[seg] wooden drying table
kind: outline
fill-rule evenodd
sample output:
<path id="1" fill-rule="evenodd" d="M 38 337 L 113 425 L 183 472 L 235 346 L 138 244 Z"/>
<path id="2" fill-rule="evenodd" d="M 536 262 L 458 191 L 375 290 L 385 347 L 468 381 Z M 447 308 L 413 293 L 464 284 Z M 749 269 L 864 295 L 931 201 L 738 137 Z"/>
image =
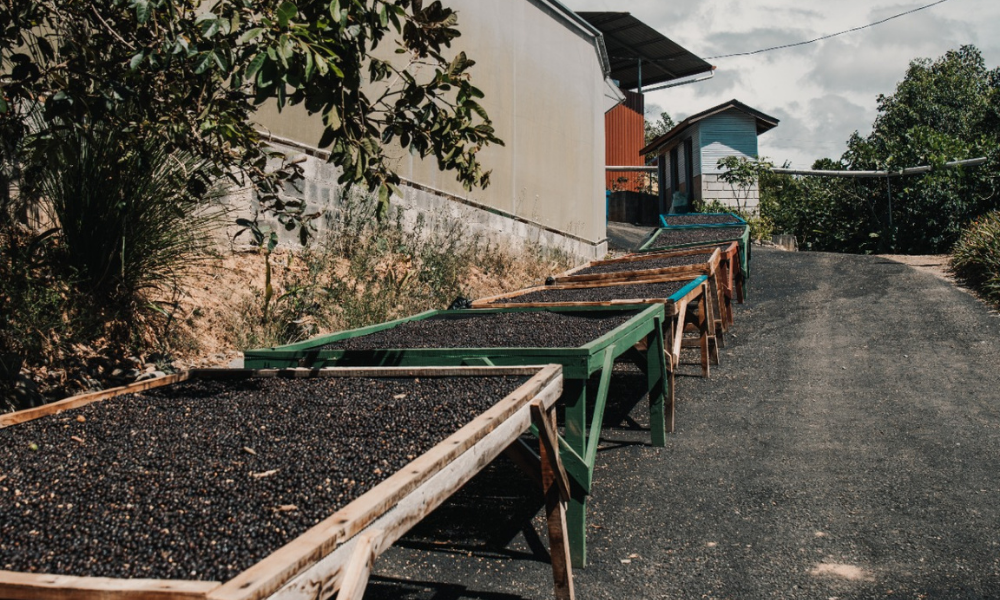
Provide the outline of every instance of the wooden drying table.
<path id="1" fill-rule="evenodd" d="M 662 227 L 667 228 L 702 227 L 726 227 L 744 225 L 748 223 L 741 217 L 732 213 L 685 213 L 676 215 L 666 214 L 660 214 L 659 221 Z M 732 221 L 720 223 L 671 223 L 670 219 L 682 220 L 686 217 L 696 217 L 699 216 L 730 217 Z"/>
<path id="2" fill-rule="evenodd" d="M 0 429 L 122 395 L 174 384 L 190 379 L 243 379 L 253 377 L 425 377 L 524 375 L 532 378 L 464 426 L 365 493 L 227 582 L 104 578 L 0 571 L 0 596 L 6 600 L 72 599 L 77 600 L 281 600 L 330 598 L 336 592 L 338 600 L 357 600 L 362 598 L 374 560 L 405 533 L 447 499 L 504 450 L 521 443 L 519 437 L 533 427 L 541 442 L 536 467 L 544 487 L 556 598 L 574 597 L 565 517 L 570 485 L 560 459 L 555 421 L 555 404 L 562 391 L 563 379 L 559 365 L 532 367 L 392 368 L 297 370 L 290 371 L 198 370 L 77 397 L 37 408 L 0 416 Z"/>
<path id="3" fill-rule="evenodd" d="M 717 246 L 734 242 L 738 242 L 740 249 L 740 265 L 744 287 L 750 275 L 749 267 L 751 256 L 750 233 L 749 226 L 742 226 L 742 232 L 739 234 L 723 231 L 728 228 L 739 228 L 741 226 L 727 225 L 723 227 L 712 227 L 696 226 L 661 228 L 657 229 L 640 247 L 636 253 L 654 252 L 712 246 Z M 700 240 L 696 242 L 672 244 L 668 242 L 671 232 L 688 232 L 698 230 L 719 233 L 711 239 Z"/>
<path id="4" fill-rule="evenodd" d="M 674 373 L 679 364 L 684 330 L 689 306 L 697 306 L 696 327 L 699 334 L 697 345 L 701 348 L 702 376 L 708 377 L 711 363 L 718 364 L 718 351 L 716 344 L 714 321 L 706 316 L 711 314 L 708 276 L 691 273 L 686 274 L 656 275 L 640 281 L 588 281 L 532 287 L 474 301 L 474 309 L 530 307 L 534 308 L 555 307 L 575 308 L 580 307 L 605 307 L 620 304 L 662 304 L 664 308 L 664 335 L 669 373 L 669 404 L 673 406 L 675 399 Z M 667 282 L 689 282 L 668 298 L 649 297 L 635 298 L 624 297 L 608 301 L 594 301 L 512 302 L 517 298 L 531 293 L 593 288 L 610 288 Z"/>
<path id="5" fill-rule="evenodd" d="M 429 311 L 413 316 L 367 327 L 323 336 L 291 345 L 245 351 L 245 364 L 251 368 L 394 365 L 399 366 L 434 366 L 478 364 L 513 366 L 511 365 L 562 364 L 565 383 L 562 402 L 565 406 L 564 436 L 559 439 L 562 461 L 573 485 L 567 514 L 572 561 L 574 566 L 584 567 L 586 563 L 586 504 L 592 485 L 594 468 L 614 361 L 620 357 L 632 360 L 646 374 L 650 416 L 651 440 L 654 446 L 666 446 L 666 433 L 674 431 L 674 411 L 668 383 L 671 369 L 666 365 L 663 332 L 665 320 L 663 303 L 651 305 L 620 304 L 602 307 L 564 307 L 485 309 Z M 339 340 L 358 337 L 399 326 L 404 323 L 431 318 L 459 318 L 490 313 L 544 311 L 573 314 L 584 313 L 595 316 L 632 311 L 638 313 L 615 329 L 580 347 L 488 348 L 401 348 L 370 350 L 322 349 L 326 345 Z M 588 420 L 587 395 L 589 378 L 596 373 L 600 376 L 593 413 Z"/>
<path id="6" fill-rule="evenodd" d="M 550 284 L 565 284 L 589 282 L 644 281 L 659 276 L 693 276 L 704 274 L 708 276 L 710 287 L 709 297 L 718 341 L 723 346 L 723 335 L 733 321 L 731 298 L 726 296 L 726 280 L 730 273 L 728 266 L 732 258 L 729 247 L 713 246 L 708 247 L 633 254 L 614 259 L 593 261 L 550 278 L 545 283 Z M 705 261 L 691 264 L 653 268 L 645 267 L 650 261 L 665 258 L 703 256 Z M 621 269 L 610 272 L 582 274 L 581 271 L 600 266 L 613 266 Z M 738 252 L 738 245 L 734 243 L 730 245 L 733 253 Z M 728 252 L 723 263 L 723 248 Z"/>
<path id="7" fill-rule="evenodd" d="M 720 248 L 722 255 L 723 266 L 728 268 L 728 274 L 724 275 L 723 280 L 728 282 L 730 292 L 729 296 L 730 300 L 735 296 L 739 303 L 743 303 L 747 286 L 750 247 L 749 240 L 749 228 L 747 228 L 744 236 L 738 239 L 732 239 L 720 241 L 709 241 L 669 247 L 658 248 L 652 247 L 655 243 L 656 239 L 664 229 L 660 228 L 638 251 L 627 256 L 667 253 L 683 250 L 695 249 Z M 733 252 L 731 248 L 734 243 L 737 251 Z"/>

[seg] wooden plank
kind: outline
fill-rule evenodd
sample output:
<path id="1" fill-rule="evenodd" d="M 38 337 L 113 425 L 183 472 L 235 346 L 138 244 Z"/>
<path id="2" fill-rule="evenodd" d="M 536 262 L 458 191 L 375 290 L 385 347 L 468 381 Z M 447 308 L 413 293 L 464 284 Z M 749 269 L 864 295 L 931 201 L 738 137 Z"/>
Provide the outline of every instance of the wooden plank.
<path id="1" fill-rule="evenodd" d="M 13 425 L 33 420 L 37 418 L 58 413 L 108 399 L 122 394 L 135 393 L 183 381 L 188 378 L 188 373 L 179 373 L 132 384 L 125 386 L 75 396 L 39 407 L 0 415 L 0 429 Z"/>
<path id="2" fill-rule="evenodd" d="M 574 282 L 593 281 L 641 280 L 647 277 L 679 275 L 687 273 L 710 274 L 715 272 L 721 258 L 721 253 L 717 247 L 682 251 L 631 255 L 616 259 L 601 261 L 594 261 L 583 266 L 553 277 L 551 284 L 560 285 Z M 700 254 L 705 255 L 705 261 L 701 263 L 655 268 L 642 267 L 644 262 L 671 257 L 693 256 Z M 596 266 L 612 265 L 613 264 L 624 264 L 636 267 L 633 269 L 608 273 L 579 274 L 580 270 Z"/>
<path id="3" fill-rule="evenodd" d="M 109 389 L 75 396 L 38 407 L 0 415 L 0 429 L 112 398 L 182 382 L 192 378 L 211 379 L 235 379 L 281 377 L 306 378 L 317 377 L 391 377 L 513 375 L 533 375 L 539 372 L 539 366 L 469 367 L 345 367 L 323 368 L 251 369 L 194 369 L 189 371 Z"/>
<path id="4" fill-rule="evenodd" d="M 218 587 L 219 582 L 201 581 L 135 579 L 122 579 L 43 574 L 32 574 L 0 570 L 0 598 L 7 600 L 193 600 L 204 599 L 210 591 Z"/>
<path id="5" fill-rule="evenodd" d="M 191 378 L 225 379 L 230 378 L 244 379 L 251 377 L 335 378 L 372 377 L 442 377 L 521 375 L 536 375 L 539 371 L 541 366 L 467 366 L 386 367 L 366 366 L 364 367 L 334 367 L 316 368 L 298 367 L 278 369 L 194 369 L 189 372 Z"/>
<path id="6" fill-rule="evenodd" d="M 475 300 L 472 304 L 473 308 L 509 308 L 530 306 L 530 304 L 516 304 L 512 305 L 495 303 L 495 301 L 517 297 L 536 292 L 611 287 L 636 284 L 646 284 L 681 281 L 695 279 L 698 275 L 687 272 L 676 274 L 655 274 L 637 281 L 625 281 L 621 280 L 568 282 L 563 284 L 536 286 Z M 598 306 L 607 306 L 624 303 L 621 300 L 587 303 L 587 305 Z M 545 306 L 559 306 L 563 303 L 544 303 Z"/>
<path id="7" fill-rule="evenodd" d="M 556 428 L 556 415 L 554 409 L 546 410 L 537 401 L 532 403 L 533 416 L 540 432 L 540 452 L 543 490 L 546 506 L 546 518 L 556 600 L 575 600 L 570 554 L 569 539 L 567 532 L 566 505 L 569 498 L 569 483 L 562 465 L 555 434 Z"/>
<path id="8" fill-rule="evenodd" d="M 347 564 L 343 578 L 342 584 L 337 596 L 337 600 L 362 600 L 367 583 L 376 557 L 373 552 L 374 543 L 385 534 L 382 530 L 374 529 L 359 535 L 354 551 L 354 555 Z"/>
<path id="9" fill-rule="evenodd" d="M 432 480 L 439 480 L 437 474 L 448 472 L 452 478 L 467 481 L 472 473 L 456 472 L 454 465 L 470 465 L 459 460 L 467 451 L 502 427 L 510 427 L 507 422 L 524 422 L 521 428 L 497 450 L 497 455 L 530 425 L 527 404 L 534 397 L 542 398 L 548 406 L 555 402 L 562 390 L 562 374 L 557 364 L 545 367 L 517 392 L 502 400 L 445 440 L 369 491 L 216 590 L 209 596 L 214 600 L 259 600 L 278 590 L 285 583 L 311 566 L 328 563 L 322 558 L 342 546 L 370 525 L 385 530 L 389 542 L 379 541 L 377 555 L 427 513 L 419 510 L 399 522 L 385 520 L 389 514 L 398 512 L 399 507 L 413 502 L 412 496 L 426 496 L 423 502 L 443 502 L 444 498 L 438 498 L 439 488 L 425 488 Z M 321 568 L 323 582 L 334 575 L 338 580 L 346 559 L 342 556 L 334 561 L 336 572 Z M 523 411 L 524 418 L 514 418 Z M 307 588 L 312 589 L 315 585 L 308 583 Z M 301 581 L 301 575 L 293 581 Z M 289 583 L 295 589 L 303 589 Z"/>
<path id="10" fill-rule="evenodd" d="M 538 428 L 541 447 L 544 452 L 540 452 L 540 460 L 543 473 L 543 486 L 545 478 L 544 469 L 554 467 L 550 464 L 546 466 L 545 461 L 551 461 L 552 456 L 558 457 L 558 436 L 554 425 L 547 416 L 546 411 L 540 400 L 531 402 L 531 411 L 534 422 Z M 558 464 L 555 468 L 555 472 L 551 475 L 558 487 L 559 496 L 563 502 L 568 501 L 570 496 L 570 485 L 568 476 L 560 461 L 556 459 Z"/>
<path id="11" fill-rule="evenodd" d="M 518 410 L 498 424 L 487 434 L 432 476 L 410 491 L 397 503 L 370 524 L 370 528 L 382 530 L 384 535 L 373 541 L 372 551 L 377 557 L 424 517 L 436 508 L 497 456 L 531 425 L 530 405 L 523 403 Z M 327 597 L 339 588 L 344 572 L 358 542 L 358 536 L 347 537 L 337 535 L 338 546 L 300 572 L 272 595 L 262 594 L 265 588 L 241 585 L 214 592 L 209 598 L 216 599 L 229 598 L 245 600 L 255 600 L 265 597 L 275 600 L 310 600 Z M 561 391 L 561 377 L 538 394 L 547 410 L 553 407 Z"/>

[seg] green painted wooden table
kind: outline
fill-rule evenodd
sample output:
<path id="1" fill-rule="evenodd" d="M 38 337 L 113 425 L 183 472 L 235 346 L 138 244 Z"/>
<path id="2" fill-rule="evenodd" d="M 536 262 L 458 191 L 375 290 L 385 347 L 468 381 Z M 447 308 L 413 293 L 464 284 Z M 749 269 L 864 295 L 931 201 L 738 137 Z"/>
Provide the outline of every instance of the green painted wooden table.
<path id="1" fill-rule="evenodd" d="M 295 367 L 404 366 L 445 366 L 468 365 L 502 366 L 556 364 L 563 366 L 565 385 L 561 401 L 564 408 L 564 428 L 559 440 L 561 459 L 573 483 L 567 516 L 573 566 L 586 565 L 586 504 L 592 485 L 596 457 L 614 362 L 619 358 L 633 361 L 645 372 L 650 414 L 651 438 L 654 446 L 664 446 L 673 420 L 673 404 L 669 403 L 668 370 L 665 361 L 663 327 L 666 319 L 663 304 L 647 305 L 620 305 L 612 307 L 586 307 L 516 308 L 432 311 L 385 323 L 332 334 L 285 346 L 245 351 L 245 367 L 250 369 Z M 323 348 L 336 341 L 358 338 L 414 321 L 436 318 L 475 318 L 493 313 L 541 311 L 595 317 L 633 313 L 628 320 L 597 338 L 579 347 L 547 347 L 542 339 L 536 347 L 514 348 L 400 348 L 361 350 Z M 593 409 L 588 411 L 588 388 L 592 376 L 599 376 Z"/>

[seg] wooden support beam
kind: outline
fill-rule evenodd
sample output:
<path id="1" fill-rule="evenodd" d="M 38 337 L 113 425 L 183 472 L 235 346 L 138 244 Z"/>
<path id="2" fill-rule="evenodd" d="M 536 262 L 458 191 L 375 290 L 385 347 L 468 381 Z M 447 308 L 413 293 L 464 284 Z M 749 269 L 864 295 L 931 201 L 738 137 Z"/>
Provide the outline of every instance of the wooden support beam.
<path id="1" fill-rule="evenodd" d="M 337 596 L 337 600 L 362 600 L 376 556 L 373 550 L 374 543 L 383 536 L 383 532 L 377 529 L 368 531 L 360 535 L 354 549 L 354 554 L 345 568 L 340 590 Z"/>
<path id="2" fill-rule="evenodd" d="M 547 409 L 539 402 L 533 402 L 531 406 L 533 418 L 541 434 L 539 447 L 541 462 L 543 493 L 545 498 L 547 525 L 554 584 L 555 597 L 559 600 L 575 600 L 566 512 L 566 504 L 569 499 L 569 482 L 561 461 L 556 441 L 556 417 L 554 409 Z"/>
<path id="3" fill-rule="evenodd" d="M 544 406 L 539 402 L 533 402 L 531 406 L 532 418 L 539 431 L 539 438 L 541 450 L 539 455 L 542 474 L 543 486 L 545 479 L 545 468 L 555 469 L 554 480 L 558 487 L 559 496 L 564 503 L 570 499 L 570 487 L 569 478 L 559 458 L 559 447 L 555 424 L 547 416 Z"/>

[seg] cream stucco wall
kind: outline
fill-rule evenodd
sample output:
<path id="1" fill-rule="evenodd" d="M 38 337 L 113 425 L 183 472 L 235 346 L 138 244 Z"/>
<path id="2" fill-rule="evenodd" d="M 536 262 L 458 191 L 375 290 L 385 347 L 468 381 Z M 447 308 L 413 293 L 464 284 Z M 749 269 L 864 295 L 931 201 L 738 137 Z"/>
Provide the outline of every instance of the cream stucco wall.
<path id="1" fill-rule="evenodd" d="M 393 153 L 400 176 L 423 187 L 499 210 L 597 246 L 606 238 L 603 167 L 604 157 L 604 74 L 592 35 L 542 0 L 450 0 L 446 3 L 457 10 L 461 35 L 451 51 L 464 51 L 477 63 L 471 70 L 474 84 L 485 92 L 483 103 L 505 145 L 488 148 L 479 155 L 486 168 L 493 171 L 488 189 L 466 192 L 451 174 L 438 171 L 434 160 L 421 160 L 397 148 Z M 319 116 L 309 116 L 298 106 L 279 113 L 274 106 L 264 106 L 258 114 L 259 125 L 275 135 L 310 147 L 318 142 L 321 126 Z"/>

